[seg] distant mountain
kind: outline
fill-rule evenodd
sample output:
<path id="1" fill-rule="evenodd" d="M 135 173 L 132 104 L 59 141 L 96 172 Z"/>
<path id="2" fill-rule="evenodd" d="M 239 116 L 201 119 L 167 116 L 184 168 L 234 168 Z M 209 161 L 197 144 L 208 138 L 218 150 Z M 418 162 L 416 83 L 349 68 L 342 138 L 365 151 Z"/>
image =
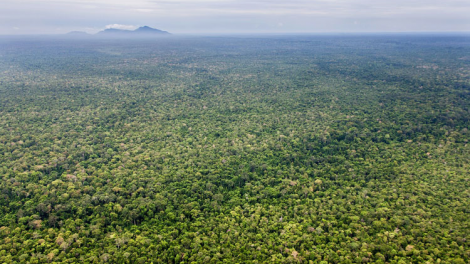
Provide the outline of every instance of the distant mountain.
<path id="1" fill-rule="evenodd" d="M 129 34 L 133 32 L 133 31 L 110 28 L 111 29 L 106 29 L 97 33 L 98 34 L 103 35 L 107 34 L 105 35 L 124 34 Z"/>
<path id="2" fill-rule="evenodd" d="M 156 29 L 147 26 L 143 26 L 135 30 L 130 30 L 114 29 L 114 28 L 103 30 L 105 31 L 98 32 L 98 35 L 105 36 L 145 36 L 145 37 L 149 36 L 170 35 L 171 35 L 169 32 Z"/>
<path id="3" fill-rule="evenodd" d="M 142 26 L 144 27 L 139 27 L 138 29 L 134 30 L 135 33 L 142 34 L 160 34 L 169 35 L 170 33 L 166 31 L 164 31 L 157 29 L 152 28 L 147 26 Z"/>

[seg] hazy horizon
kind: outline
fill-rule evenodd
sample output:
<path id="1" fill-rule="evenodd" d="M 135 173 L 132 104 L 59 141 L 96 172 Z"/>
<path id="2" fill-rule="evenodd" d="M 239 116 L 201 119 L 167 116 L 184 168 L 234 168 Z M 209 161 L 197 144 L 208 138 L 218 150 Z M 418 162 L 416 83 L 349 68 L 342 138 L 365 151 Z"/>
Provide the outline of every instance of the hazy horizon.
<path id="1" fill-rule="evenodd" d="M 229 0 L 218 1 L 212 0 L 199 1 L 187 0 L 168 0 L 164 1 L 144 0 L 136 0 L 131 3 L 121 0 L 112 1 L 106 0 L 47 0 L 43 1 L 25 0 L 4 0 L 0 12 L 0 35 L 59 34 L 75 31 L 82 31 L 92 34 L 107 28 L 134 29 L 145 25 L 177 34 L 240 34 L 319 33 L 426 32 L 465 32 L 470 30 L 470 2 L 461 0 L 439 1 L 435 0 L 427 1 L 422 0 L 410 1 L 400 0 L 392 2 L 384 1 L 360 0 L 356 1 L 338 0 L 329 1 L 325 0 L 296 0 L 288 2 L 276 0 L 239 1 Z"/>

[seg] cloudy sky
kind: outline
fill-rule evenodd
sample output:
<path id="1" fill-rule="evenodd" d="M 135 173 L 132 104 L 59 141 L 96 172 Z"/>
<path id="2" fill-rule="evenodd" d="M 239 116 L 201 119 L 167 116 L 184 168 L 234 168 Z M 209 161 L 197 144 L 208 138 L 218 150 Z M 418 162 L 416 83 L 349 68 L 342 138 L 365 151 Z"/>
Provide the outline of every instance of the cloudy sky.
<path id="1" fill-rule="evenodd" d="M 76 30 L 94 33 L 105 28 L 117 28 L 132 29 L 136 27 L 146 25 L 175 33 L 293 33 L 326 32 L 378 32 L 443 31 L 470 31 L 470 0 L 253 0 L 126 0 L 0 0 L 0 34 L 57 34 Z"/>

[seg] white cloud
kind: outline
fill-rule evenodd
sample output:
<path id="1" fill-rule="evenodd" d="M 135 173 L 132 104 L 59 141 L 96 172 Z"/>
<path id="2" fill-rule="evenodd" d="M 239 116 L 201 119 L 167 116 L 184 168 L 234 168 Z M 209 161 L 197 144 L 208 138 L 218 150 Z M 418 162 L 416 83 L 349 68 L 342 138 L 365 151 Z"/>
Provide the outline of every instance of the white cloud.
<path id="1" fill-rule="evenodd" d="M 106 25 L 105 28 L 108 29 L 114 29 L 129 30 L 133 30 L 137 28 L 138 28 L 138 26 L 130 25 L 114 24 L 109 24 L 111 25 Z"/>

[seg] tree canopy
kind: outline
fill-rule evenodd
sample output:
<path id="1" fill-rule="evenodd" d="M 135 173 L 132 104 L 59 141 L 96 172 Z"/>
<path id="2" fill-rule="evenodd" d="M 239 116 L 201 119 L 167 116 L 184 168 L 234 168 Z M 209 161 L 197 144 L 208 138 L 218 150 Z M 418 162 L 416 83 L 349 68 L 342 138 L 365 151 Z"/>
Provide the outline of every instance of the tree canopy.
<path id="1" fill-rule="evenodd" d="M 27 39 L 0 39 L 0 263 L 386 263 L 468 263 L 470 259 L 470 185 L 469 181 L 470 137 L 470 38 L 463 36 L 391 36 L 306 36 L 187 38 L 113 42 L 105 40 Z"/>

